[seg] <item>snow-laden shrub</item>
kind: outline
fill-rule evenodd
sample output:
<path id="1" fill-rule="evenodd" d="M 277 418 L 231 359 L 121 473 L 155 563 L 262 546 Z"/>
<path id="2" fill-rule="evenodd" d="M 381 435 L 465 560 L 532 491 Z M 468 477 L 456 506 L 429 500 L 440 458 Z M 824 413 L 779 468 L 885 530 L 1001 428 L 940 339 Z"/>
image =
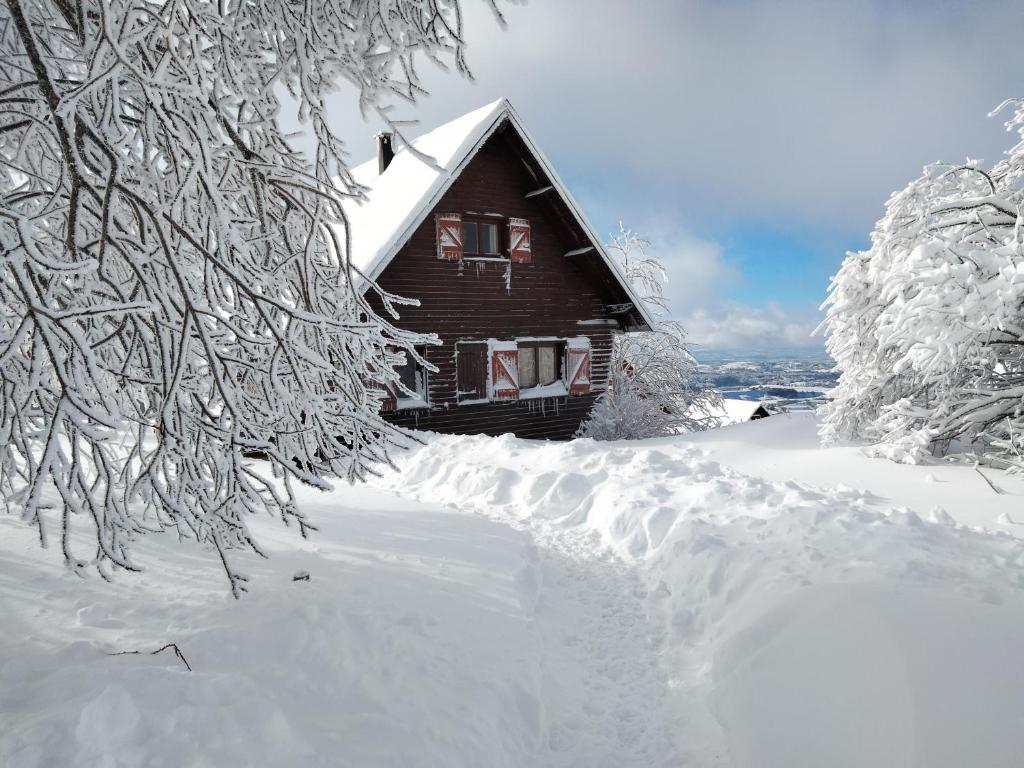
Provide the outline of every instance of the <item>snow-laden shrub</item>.
<path id="1" fill-rule="evenodd" d="M 615 337 L 609 365 L 608 389 L 598 399 L 588 419 L 580 428 L 579 435 L 600 440 L 639 439 L 703 430 L 718 425 L 719 395 L 701 379 L 696 361 L 688 349 L 685 331 L 678 322 L 658 319 L 650 332 L 619 334 Z M 660 315 L 668 311 L 663 289 L 667 277 L 661 262 L 646 255 L 647 241 L 620 226 L 620 232 L 607 247 L 620 264 L 627 278 L 653 314 Z"/>
<path id="2" fill-rule="evenodd" d="M 827 443 L 846 438 L 868 439 L 878 444 L 874 452 L 904 461 L 917 461 L 926 455 L 948 453 L 952 444 L 996 465 L 1024 467 L 1024 230 L 1022 176 L 1024 169 L 1023 141 L 989 171 L 973 160 L 959 166 L 931 165 L 905 189 L 892 196 L 866 251 L 849 254 L 832 282 L 826 304 L 827 345 L 842 374 L 825 413 L 821 434 Z M 1024 106 L 1014 101 L 1016 112 L 1009 125 L 1019 131 L 1024 127 Z"/>
<path id="3" fill-rule="evenodd" d="M 619 335 L 614 341 L 610 368 L 608 389 L 596 402 L 587 422 L 581 428 L 581 435 L 599 440 L 640 439 L 701 430 L 718 425 L 718 394 L 707 387 L 701 379 L 696 361 L 687 348 L 685 332 L 680 324 L 668 320 L 657 324 L 651 332 Z"/>

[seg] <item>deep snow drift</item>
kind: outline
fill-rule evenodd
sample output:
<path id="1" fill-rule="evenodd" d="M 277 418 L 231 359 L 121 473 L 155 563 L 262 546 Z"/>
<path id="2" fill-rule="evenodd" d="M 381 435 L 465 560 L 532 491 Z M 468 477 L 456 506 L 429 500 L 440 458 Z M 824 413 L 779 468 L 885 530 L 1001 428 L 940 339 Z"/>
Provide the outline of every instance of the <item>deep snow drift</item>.
<path id="1" fill-rule="evenodd" d="M 820 450 L 813 445 L 813 416 L 777 416 L 700 435 L 629 444 L 537 443 L 507 438 L 434 436 L 401 459 L 402 474 L 387 473 L 373 486 L 306 495 L 306 505 L 323 530 L 307 543 L 265 520 L 255 524 L 271 560 L 248 563 L 254 591 L 238 603 L 228 598 L 209 556 L 169 541 L 146 542 L 147 575 L 119 577 L 113 586 L 64 573 L 53 552 L 39 553 L 30 532 L 11 518 L 0 522 L 0 765 L 411 765 L 464 766 L 831 765 L 1009 766 L 1019 764 L 1024 698 L 1024 554 L 1011 513 L 1024 510 L 1024 484 L 992 473 L 999 495 L 969 468 L 903 467 L 861 457 L 852 449 Z M 156 649 L 170 641 L 179 644 L 193 672 L 171 654 L 108 656 L 107 651 Z"/>

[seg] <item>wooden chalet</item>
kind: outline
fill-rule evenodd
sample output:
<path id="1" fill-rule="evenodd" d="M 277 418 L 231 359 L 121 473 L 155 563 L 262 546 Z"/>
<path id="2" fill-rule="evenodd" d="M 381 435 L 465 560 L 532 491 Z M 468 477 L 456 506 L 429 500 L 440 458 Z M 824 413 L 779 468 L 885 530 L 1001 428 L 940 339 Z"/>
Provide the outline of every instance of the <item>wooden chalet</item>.
<path id="1" fill-rule="evenodd" d="M 384 403 L 387 419 L 404 427 L 456 433 L 512 434 L 530 438 L 567 439 L 573 435 L 606 385 L 613 334 L 650 328 L 651 319 L 509 102 L 503 99 L 450 122 L 412 142 L 415 152 L 406 147 L 393 151 L 389 134 L 378 135 L 378 157 L 354 170 L 355 179 L 368 188 L 368 201 L 345 208 L 352 227 L 351 262 L 386 292 L 420 300 L 420 306 L 402 307 L 398 327 L 439 336 L 442 343 L 422 350 L 437 372 L 429 372 L 410 361 L 400 371 L 402 382 L 415 396 L 393 391 Z M 384 313 L 379 299 L 372 290 L 367 294 L 375 309 Z"/>

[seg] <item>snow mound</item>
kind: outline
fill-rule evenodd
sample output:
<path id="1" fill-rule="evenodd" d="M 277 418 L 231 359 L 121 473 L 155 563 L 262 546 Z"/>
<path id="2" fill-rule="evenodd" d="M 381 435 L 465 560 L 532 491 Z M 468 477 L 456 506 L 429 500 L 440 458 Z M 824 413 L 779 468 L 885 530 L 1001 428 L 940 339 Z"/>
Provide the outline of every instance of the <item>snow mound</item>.
<path id="1" fill-rule="evenodd" d="M 891 508 L 870 493 L 841 485 L 821 489 L 790 481 L 772 481 L 744 475 L 709 458 L 707 451 L 684 442 L 628 445 L 580 440 L 564 443 L 541 443 L 506 437 L 435 436 L 406 459 L 400 473 L 388 473 L 378 483 L 381 487 L 425 501 L 472 509 L 538 530 L 545 540 L 573 527 L 594 534 L 619 557 L 645 565 L 681 596 L 677 623 L 711 628 L 747 595 L 778 594 L 779 587 L 836 581 L 847 583 L 892 579 L 906 585 L 934 585 L 982 600 L 993 600 L 1024 585 L 1024 552 L 1020 540 L 1007 534 L 966 528 L 938 508 L 922 515 L 904 507 Z"/>
<path id="2" fill-rule="evenodd" d="M 686 712 L 688 746 L 682 751 L 696 764 L 706 764 L 724 737 L 715 729 L 724 725 L 732 764 L 757 766 L 807 764 L 957 766 L 987 756 L 975 764 L 1012 765 L 1014 719 L 1024 715 L 1024 694 L 1016 684 L 1024 670 L 1011 648 L 1024 630 L 1024 547 L 1009 534 L 965 527 L 938 508 L 922 515 L 850 487 L 817 488 L 791 481 L 771 481 L 743 475 L 709 458 L 707 451 L 682 439 L 626 445 L 578 441 L 546 444 L 502 438 L 436 436 L 407 458 L 401 475 L 385 475 L 380 484 L 427 501 L 474 509 L 532 530 L 542 543 L 589 536 L 644 574 L 644 608 L 660 625 L 657 640 L 680 711 Z M 995 702 L 978 712 L 981 699 Z"/>
<path id="3" fill-rule="evenodd" d="M 963 527 L 939 508 L 922 516 L 906 507 L 891 507 L 868 492 L 841 485 L 821 489 L 793 481 L 772 481 L 742 474 L 710 458 L 709 451 L 686 440 L 627 443 L 600 443 L 584 439 L 563 443 L 526 442 L 507 435 L 498 438 L 435 435 L 404 458 L 399 472 L 389 472 L 374 483 L 380 488 L 421 500 L 481 511 L 494 518 L 514 521 L 548 531 L 577 527 L 597 534 L 617 555 L 627 560 L 671 559 L 679 554 L 679 542 L 695 542 L 700 551 L 711 534 L 727 536 L 731 548 L 749 537 L 761 543 L 774 534 L 804 550 L 809 542 L 853 542 L 860 534 L 872 541 L 841 546 L 860 553 L 856 561 L 838 563 L 846 570 L 858 568 L 863 557 L 875 557 L 883 542 L 891 541 L 910 547 L 893 567 L 904 575 L 913 571 L 913 542 L 930 544 L 923 551 L 935 568 L 934 547 L 949 546 L 954 562 L 975 542 L 987 548 L 1015 550 L 1021 546 L 1015 537 Z M 822 553 L 805 558 L 817 562 Z"/>
<path id="4" fill-rule="evenodd" d="M 371 486 L 341 487 L 330 493 L 304 491 L 300 503 L 322 529 L 307 542 L 269 521 L 253 520 L 256 535 L 271 558 L 245 562 L 253 591 L 239 602 L 228 597 L 213 557 L 160 536 L 140 541 L 141 575 L 119 575 L 113 584 L 73 576 L 38 548 L 31 530 L 8 517 L 0 521 L 0 763 L 15 768 L 57 765 L 146 766 L 635 766 L 1019 766 L 1019 724 L 1024 718 L 1024 653 L 1024 546 L 1008 531 L 988 531 L 956 522 L 963 506 L 896 507 L 865 490 L 743 474 L 724 456 L 734 442 L 778 467 L 779 452 L 799 453 L 799 464 L 826 463 L 846 453 L 796 448 L 806 420 L 775 417 L 708 433 L 636 443 L 543 443 L 501 438 L 428 436 Z M 964 500 L 983 482 L 974 472 L 892 465 L 919 487 Z M 169 650 L 150 654 L 170 642 L 178 644 L 192 671 Z M 985 490 L 996 503 L 1011 497 Z"/>

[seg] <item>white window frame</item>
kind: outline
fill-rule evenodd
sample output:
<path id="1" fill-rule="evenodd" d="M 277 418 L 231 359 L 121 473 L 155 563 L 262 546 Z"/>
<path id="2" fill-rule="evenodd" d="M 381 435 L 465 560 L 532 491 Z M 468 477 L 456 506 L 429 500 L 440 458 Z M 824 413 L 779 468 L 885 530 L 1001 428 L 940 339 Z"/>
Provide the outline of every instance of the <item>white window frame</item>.
<path id="1" fill-rule="evenodd" d="M 567 365 L 566 356 L 566 351 L 568 347 L 568 338 L 550 336 L 552 337 L 518 337 L 513 340 L 518 347 L 523 344 L 556 344 L 562 346 L 558 358 L 560 369 L 560 375 L 554 382 L 544 385 L 539 384 L 527 388 L 519 387 L 519 400 L 525 400 L 549 397 L 557 397 L 568 396 L 568 384 L 565 378 Z"/>

